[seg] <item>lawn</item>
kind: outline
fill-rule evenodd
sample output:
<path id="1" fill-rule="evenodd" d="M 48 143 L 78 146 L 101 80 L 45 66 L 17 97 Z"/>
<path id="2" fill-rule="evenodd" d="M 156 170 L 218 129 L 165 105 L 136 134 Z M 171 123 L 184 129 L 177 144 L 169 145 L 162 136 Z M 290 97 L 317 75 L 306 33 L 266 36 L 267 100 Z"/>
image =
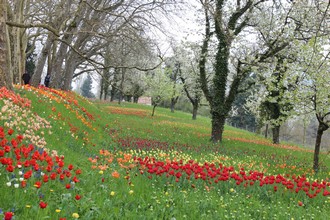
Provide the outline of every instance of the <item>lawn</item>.
<path id="1" fill-rule="evenodd" d="M 274 145 L 268 140 L 255 134 L 227 126 L 224 133 L 223 143 L 215 144 L 210 143 L 210 118 L 200 117 L 194 122 L 190 114 L 179 112 L 171 113 L 169 109 L 157 108 L 154 117 L 151 116 L 152 107 L 129 103 L 120 104 L 96 101 L 92 102 L 73 93 L 45 88 L 15 86 L 15 93 L 2 88 L 0 92 L 0 175 L 1 196 L 0 205 L 0 219 L 107 219 L 278 219 L 327 219 L 330 214 L 330 155 L 324 152 L 320 155 L 321 169 L 316 175 L 311 169 L 313 154 L 310 150 L 287 144 Z"/>

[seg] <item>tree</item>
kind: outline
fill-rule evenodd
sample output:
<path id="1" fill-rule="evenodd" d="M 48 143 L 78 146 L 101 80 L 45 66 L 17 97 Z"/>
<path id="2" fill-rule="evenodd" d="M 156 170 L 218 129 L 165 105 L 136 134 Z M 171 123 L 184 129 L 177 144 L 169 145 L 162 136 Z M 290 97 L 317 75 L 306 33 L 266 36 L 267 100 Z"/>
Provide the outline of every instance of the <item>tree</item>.
<path id="1" fill-rule="evenodd" d="M 172 93 L 170 101 L 170 109 L 172 113 L 174 113 L 174 109 L 177 102 L 180 96 L 181 92 L 176 88 L 179 83 L 181 82 L 179 77 L 181 69 L 181 65 L 180 61 L 177 60 L 177 57 L 170 57 L 165 61 L 166 65 L 165 70 L 166 74 L 167 74 L 171 81 L 173 86 Z"/>
<path id="2" fill-rule="evenodd" d="M 174 52 L 174 59 L 176 60 L 178 68 L 178 77 L 181 81 L 183 85 L 183 89 L 188 99 L 191 103 L 193 108 L 192 111 L 192 119 L 196 121 L 198 110 L 200 106 L 203 95 L 199 78 L 198 66 L 199 48 L 197 43 L 185 42 L 180 45 L 173 48 Z"/>
<path id="3" fill-rule="evenodd" d="M 212 122 L 211 141 L 216 142 L 221 141 L 225 123 L 237 94 L 242 83 L 251 71 L 251 67 L 257 63 L 263 61 L 284 49 L 289 43 L 285 41 L 281 41 L 286 32 L 282 32 L 274 33 L 272 43 L 270 44 L 263 44 L 260 42 L 251 42 L 251 35 L 259 24 L 260 16 L 259 12 L 270 6 L 264 4 L 266 0 L 258 0 L 236 1 L 233 5 L 233 1 L 219 0 L 215 1 L 201 0 L 203 7 L 205 18 L 205 34 L 201 49 L 201 56 L 199 62 L 201 86 L 204 94 L 210 105 L 211 111 Z M 212 35 L 214 35 L 217 42 L 214 67 L 214 75 L 211 82 L 208 82 L 205 71 L 205 65 L 209 51 L 208 45 Z M 270 23 L 277 19 L 266 20 Z M 211 30 L 212 26 L 211 21 L 214 25 L 214 31 Z M 273 4 L 277 3 L 274 0 Z"/>
<path id="4" fill-rule="evenodd" d="M 146 73 L 142 71 L 129 71 L 128 74 L 126 82 L 125 81 L 124 91 L 126 95 L 126 97 L 130 99 L 133 98 L 133 102 L 136 103 L 138 102 L 139 97 L 140 97 L 145 93 L 146 87 L 144 80 L 144 76 Z"/>
<path id="5" fill-rule="evenodd" d="M 157 69 L 152 76 L 146 76 L 145 82 L 146 82 L 148 90 L 147 90 L 146 94 L 150 96 L 152 99 L 153 110 L 152 111 L 152 116 L 154 116 L 155 110 L 158 105 L 163 101 L 168 100 L 172 97 L 173 89 L 174 88 L 178 91 L 180 91 L 180 86 L 174 87 L 174 84 L 164 72 L 163 70 Z"/>
<path id="6" fill-rule="evenodd" d="M 328 44 L 329 40 L 329 36 L 325 37 L 318 36 L 310 39 L 307 44 L 302 45 L 300 53 L 301 55 L 299 65 L 297 66 L 295 71 L 300 71 L 303 75 L 303 80 L 300 81 L 299 90 L 296 94 L 297 105 L 298 103 L 301 111 L 306 110 L 303 114 L 310 113 L 315 114 L 318 124 L 314 150 L 313 169 L 315 172 L 319 172 L 319 155 L 321 146 L 322 136 L 325 131 L 329 129 L 330 125 L 330 98 L 329 94 L 330 88 L 330 77 L 329 73 L 330 65 L 330 51 L 324 49 L 324 45 Z"/>
<path id="7" fill-rule="evenodd" d="M 87 98 L 95 98 L 95 96 L 92 92 L 92 79 L 90 75 L 87 75 L 87 77 L 84 81 L 81 87 L 81 95 Z"/>
<path id="8" fill-rule="evenodd" d="M 8 67 L 8 60 L 9 62 L 8 56 L 9 58 L 8 51 L 7 28 L 6 25 L 7 8 L 6 1 L 4 0 L 0 0 L 0 87 L 4 86 L 9 89 L 13 89 L 12 84 L 11 76 L 10 75 L 10 71 Z"/>

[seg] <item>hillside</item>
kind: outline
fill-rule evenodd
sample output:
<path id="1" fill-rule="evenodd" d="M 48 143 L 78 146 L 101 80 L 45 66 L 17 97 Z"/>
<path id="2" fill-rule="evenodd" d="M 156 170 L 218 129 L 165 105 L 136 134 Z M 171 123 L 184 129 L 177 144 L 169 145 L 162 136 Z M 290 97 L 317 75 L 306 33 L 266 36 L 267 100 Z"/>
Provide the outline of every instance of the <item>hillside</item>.
<path id="1" fill-rule="evenodd" d="M 93 103 L 73 93 L 45 88 L 23 87 L 17 86 L 14 93 L 2 88 L 0 92 L 0 184 L 2 190 L 0 204 L 0 218 L 9 219 L 164 219 L 328 219 L 330 204 L 330 165 L 329 154 L 320 154 L 321 170 L 316 176 L 311 169 L 313 153 L 309 150 L 289 145 L 273 145 L 270 141 L 251 133 L 231 127 L 226 127 L 223 144 L 210 144 L 210 119 L 201 117 L 195 121 L 191 121 L 191 115 L 183 112 L 170 113 L 168 109 L 157 108 L 155 116 L 151 117 L 151 107 L 128 103 L 121 104 L 100 102 Z"/>

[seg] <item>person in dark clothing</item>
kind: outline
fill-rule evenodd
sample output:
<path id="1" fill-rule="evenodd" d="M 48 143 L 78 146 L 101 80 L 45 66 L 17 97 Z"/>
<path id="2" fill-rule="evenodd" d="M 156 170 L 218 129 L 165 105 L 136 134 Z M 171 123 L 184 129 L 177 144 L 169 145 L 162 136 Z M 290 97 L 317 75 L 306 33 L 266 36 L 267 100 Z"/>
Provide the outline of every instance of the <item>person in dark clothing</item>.
<path id="1" fill-rule="evenodd" d="M 25 72 L 22 76 L 22 79 L 25 85 L 29 84 L 30 82 L 30 78 L 31 78 L 29 74 L 30 73 Z"/>
<path id="2" fill-rule="evenodd" d="M 44 83 L 46 87 L 49 87 L 50 79 L 50 74 L 47 74 L 45 78 L 45 79 Z"/>

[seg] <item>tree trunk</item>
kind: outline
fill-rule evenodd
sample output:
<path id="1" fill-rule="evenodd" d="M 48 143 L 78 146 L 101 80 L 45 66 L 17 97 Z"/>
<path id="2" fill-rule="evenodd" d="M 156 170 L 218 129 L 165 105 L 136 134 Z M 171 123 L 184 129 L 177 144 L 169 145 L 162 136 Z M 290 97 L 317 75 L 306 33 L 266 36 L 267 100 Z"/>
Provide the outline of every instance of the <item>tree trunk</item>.
<path id="1" fill-rule="evenodd" d="M 178 96 L 174 98 L 171 98 L 171 104 L 170 109 L 171 107 L 171 111 L 173 114 L 175 110 L 175 106 L 178 100 L 179 96 Z"/>
<path id="2" fill-rule="evenodd" d="M 31 79 L 31 85 L 35 87 L 37 87 L 41 81 L 41 77 L 46 61 L 52 45 L 53 43 L 53 35 L 50 33 L 47 38 L 45 45 L 42 50 L 39 58 L 38 59 L 38 60 L 35 71 Z"/>
<path id="3" fill-rule="evenodd" d="M 192 120 L 196 120 L 197 118 L 198 106 L 199 105 L 194 103 L 193 105 L 192 116 Z"/>
<path id="4" fill-rule="evenodd" d="M 152 114 L 151 116 L 154 116 L 155 110 L 155 109 L 157 106 L 157 104 L 156 103 L 153 107 Z"/>
<path id="5" fill-rule="evenodd" d="M 103 78 L 101 78 L 100 85 L 100 92 L 99 99 L 102 100 L 104 90 L 103 92 L 104 89 L 103 86 L 104 88 Z M 105 96 L 104 99 L 105 101 Z"/>
<path id="6" fill-rule="evenodd" d="M 24 28 L 16 27 L 12 27 L 8 30 L 10 30 L 12 39 L 11 46 L 12 44 L 11 52 L 12 50 L 12 55 L 11 59 L 12 65 L 13 83 L 16 84 L 21 84 L 22 80 L 22 75 L 24 74 L 25 70 L 25 65 L 26 55 L 25 53 L 27 44 L 27 40 L 25 34 L 25 30 Z M 12 17 L 13 21 L 19 23 L 24 23 L 24 11 L 25 1 L 16 1 L 13 6 Z"/>
<path id="7" fill-rule="evenodd" d="M 119 86 L 119 100 L 118 104 L 121 104 L 122 99 L 123 101 L 124 96 L 123 92 L 125 77 L 126 69 L 122 68 L 121 69 L 121 78 Z"/>
<path id="8" fill-rule="evenodd" d="M 12 85 L 12 81 L 10 75 L 8 67 L 8 60 L 9 62 L 8 55 L 7 32 L 6 22 L 7 10 L 6 5 L 6 1 L 4 0 L 0 0 L 0 88 L 4 86 L 9 89 L 13 89 Z"/>
<path id="9" fill-rule="evenodd" d="M 71 84 L 72 86 L 72 81 L 75 69 L 76 69 L 77 65 L 77 63 L 73 61 L 73 62 L 69 63 L 72 65 L 67 65 L 69 66 L 65 68 L 65 74 L 61 84 L 62 84 L 61 88 L 66 91 L 70 91 L 72 89 Z"/>
<path id="10" fill-rule="evenodd" d="M 268 132 L 269 126 L 267 122 L 265 129 L 265 137 L 267 140 L 268 136 Z"/>
<path id="11" fill-rule="evenodd" d="M 171 113 L 174 113 L 174 109 L 175 103 L 174 102 L 174 98 L 172 98 L 171 101 L 170 110 L 171 108 Z"/>
<path id="12" fill-rule="evenodd" d="M 62 78 L 61 83 L 61 85 L 60 85 L 62 89 L 68 91 L 72 89 L 71 87 L 73 78 L 74 72 L 81 61 L 79 57 L 76 53 L 73 52 L 69 57 L 67 62 L 66 62 L 64 70 L 65 70 L 64 75 Z"/>
<path id="13" fill-rule="evenodd" d="M 114 88 L 113 86 L 110 93 L 110 101 L 113 102 L 115 98 L 116 90 L 115 86 Z"/>
<path id="14" fill-rule="evenodd" d="M 63 66 L 64 60 L 67 56 L 67 52 L 68 47 L 69 46 L 64 43 L 61 43 L 57 53 L 55 57 L 52 58 L 54 59 L 51 76 L 50 87 L 55 88 L 60 88 L 61 86 L 61 81 L 63 73 Z M 68 41 L 70 44 L 69 38 L 64 38 L 64 40 Z"/>
<path id="15" fill-rule="evenodd" d="M 220 115 L 215 112 L 212 112 L 212 126 L 211 137 L 211 141 L 214 143 L 222 142 L 222 138 L 224 129 L 225 121 L 225 117 Z"/>
<path id="16" fill-rule="evenodd" d="M 314 155 L 313 164 L 313 169 L 315 172 L 316 174 L 319 170 L 319 157 L 320 149 L 322 138 L 323 133 L 328 129 L 328 126 L 326 126 L 323 124 L 319 122 L 318 130 L 317 131 L 317 135 L 315 143 Z"/>
<path id="17" fill-rule="evenodd" d="M 273 144 L 278 144 L 280 143 L 279 139 L 280 133 L 280 127 L 281 126 L 277 125 L 273 127 L 272 130 L 273 138 L 272 136 L 273 140 Z"/>
<path id="18" fill-rule="evenodd" d="M 306 144 L 306 130 L 307 130 L 305 121 L 304 119 L 303 128 L 303 146 L 307 145 Z"/>
<path id="19" fill-rule="evenodd" d="M 139 96 L 133 96 L 133 103 L 138 103 Z"/>

